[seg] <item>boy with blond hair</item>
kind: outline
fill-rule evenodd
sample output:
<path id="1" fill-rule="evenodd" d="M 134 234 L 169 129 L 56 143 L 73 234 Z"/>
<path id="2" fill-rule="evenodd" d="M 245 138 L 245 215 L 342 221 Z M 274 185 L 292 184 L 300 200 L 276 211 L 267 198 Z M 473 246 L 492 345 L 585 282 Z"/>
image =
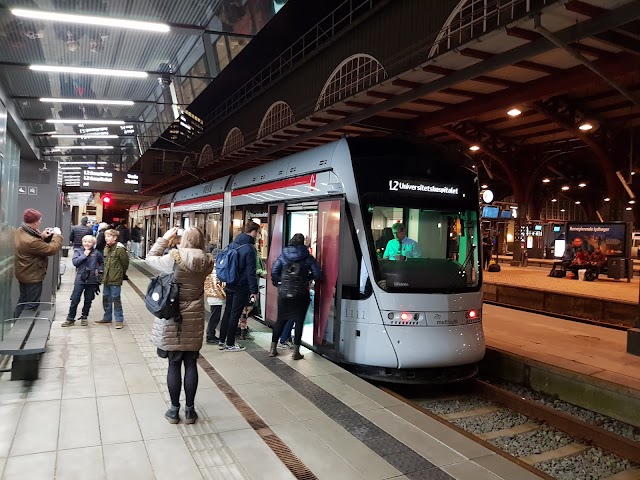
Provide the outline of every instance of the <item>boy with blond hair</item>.
<path id="1" fill-rule="evenodd" d="M 115 328 L 118 329 L 123 328 L 124 319 L 121 298 L 121 287 L 127 270 L 129 265 L 129 257 L 125 246 L 118 242 L 119 232 L 113 229 L 109 229 L 104 232 L 105 244 L 104 255 L 103 294 L 103 300 L 104 314 L 103 319 L 93 322 L 96 324 L 111 324 L 114 316 L 116 321 Z"/>
<path id="2" fill-rule="evenodd" d="M 76 274 L 73 291 L 71 295 L 71 302 L 66 321 L 60 326 L 65 327 L 69 327 L 75 325 L 75 317 L 82 294 L 84 293 L 84 302 L 80 319 L 80 326 L 87 326 L 89 313 L 92 302 L 98 290 L 104 265 L 103 254 L 95 249 L 96 241 L 94 235 L 85 235 L 82 239 L 82 248 L 75 248 L 72 260 L 73 265 L 76 267 Z"/>

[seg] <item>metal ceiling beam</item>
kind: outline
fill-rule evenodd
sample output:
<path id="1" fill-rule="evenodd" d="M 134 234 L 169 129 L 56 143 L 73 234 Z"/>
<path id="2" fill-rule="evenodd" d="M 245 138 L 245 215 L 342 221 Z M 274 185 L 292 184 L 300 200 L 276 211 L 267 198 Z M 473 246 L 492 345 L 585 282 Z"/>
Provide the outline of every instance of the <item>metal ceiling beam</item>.
<path id="1" fill-rule="evenodd" d="M 498 95 L 493 95 L 485 99 L 453 105 L 449 108 L 436 112 L 430 113 L 416 124 L 416 129 L 420 130 L 480 115 L 488 112 L 506 108 L 533 100 L 553 95 L 589 82 L 589 78 L 593 78 L 591 72 L 584 66 L 580 65 L 563 71 L 558 74 L 540 78 L 526 83 L 518 87 L 514 87 L 500 91 Z M 624 53 L 616 55 L 612 55 L 595 62 L 598 67 L 611 75 L 631 72 L 635 70 L 634 56 Z"/>
<path id="2" fill-rule="evenodd" d="M 589 134 L 579 130 L 578 126 L 566 119 L 561 114 L 540 102 L 532 102 L 531 107 L 554 122 L 563 129 L 571 133 L 574 137 L 579 139 L 590 148 L 600 165 L 606 180 L 608 192 L 611 197 L 617 198 L 621 195 L 620 187 L 615 174 L 616 168 L 611 158 L 601 145 Z"/>
<path id="3" fill-rule="evenodd" d="M 541 15 L 537 14 L 534 18 L 534 28 L 544 37 L 566 52 L 608 83 L 636 105 L 640 105 L 640 98 L 620 84 L 616 81 L 608 77 L 595 66 L 592 62 L 579 52 L 570 46 L 544 27 L 541 22 Z"/>

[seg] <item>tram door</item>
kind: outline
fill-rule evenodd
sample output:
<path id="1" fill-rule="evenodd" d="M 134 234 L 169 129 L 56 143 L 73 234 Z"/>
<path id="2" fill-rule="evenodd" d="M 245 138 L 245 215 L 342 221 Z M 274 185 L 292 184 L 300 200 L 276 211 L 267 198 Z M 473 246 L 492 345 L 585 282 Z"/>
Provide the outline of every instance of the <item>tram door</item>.
<path id="1" fill-rule="evenodd" d="M 312 345 L 319 350 L 332 350 L 334 346 L 334 336 L 335 318 L 338 311 L 336 303 L 336 286 L 338 275 L 340 208 L 340 200 L 317 201 L 301 204 L 271 206 L 269 223 L 271 239 L 268 259 L 267 306 L 267 320 L 273 324 L 277 319 L 277 288 L 272 286 L 270 273 L 277 258 L 292 236 L 298 232 L 305 236 L 305 244 L 316 259 L 323 273 L 323 277 L 317 282 L 312 283 L 310 291 L 311 301 L 305 317 L 302 340 L 305 344 Z"/>

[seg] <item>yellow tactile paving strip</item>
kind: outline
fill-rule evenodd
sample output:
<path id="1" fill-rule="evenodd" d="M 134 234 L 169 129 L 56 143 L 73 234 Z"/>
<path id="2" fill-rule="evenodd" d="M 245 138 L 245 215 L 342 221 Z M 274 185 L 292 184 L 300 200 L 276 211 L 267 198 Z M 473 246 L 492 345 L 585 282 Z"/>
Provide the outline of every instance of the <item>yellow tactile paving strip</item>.
<path id="1" fill-rule="evenodd" d="M 497 284 L 563 293 L 635 303 L 638 303 L 639 295 L 639 286 L 637 278 L 632 279 L 631 284 L 624 280 L 617 280 L 600 277 L 597 281 L 591 282 L 561 278 L 552 278 L 547 276 L 550 269 L 537 267 L 517 267 L 501 264 L 501 272 L 483 272 L 485 284 Z"/>

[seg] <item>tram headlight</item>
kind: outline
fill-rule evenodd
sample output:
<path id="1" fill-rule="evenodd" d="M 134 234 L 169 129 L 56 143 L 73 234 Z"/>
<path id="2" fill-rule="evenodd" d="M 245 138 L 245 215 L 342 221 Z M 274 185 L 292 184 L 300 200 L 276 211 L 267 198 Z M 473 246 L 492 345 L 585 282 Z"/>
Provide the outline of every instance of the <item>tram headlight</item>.
<path id="1" fill-rule="evenodd" d="M 400 316 L 400 319 L 405 322 L 408 321 L 412 319 L 412 314 L 406 312 L 402 312 Z"/>

